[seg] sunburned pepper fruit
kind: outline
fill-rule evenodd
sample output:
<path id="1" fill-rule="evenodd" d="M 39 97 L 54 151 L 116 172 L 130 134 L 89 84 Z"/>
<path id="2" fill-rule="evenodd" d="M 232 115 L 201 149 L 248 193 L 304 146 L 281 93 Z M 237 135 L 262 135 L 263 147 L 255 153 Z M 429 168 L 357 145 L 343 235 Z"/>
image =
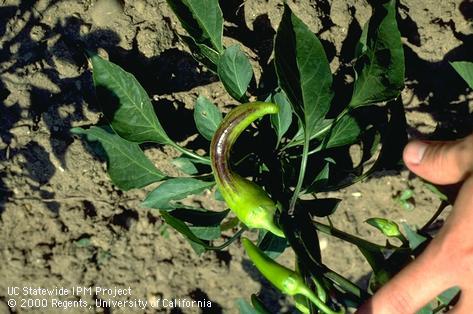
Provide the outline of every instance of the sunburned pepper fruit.
<path id="1" fill-rule="evenodd" d="M 262 252 L 259 248 L 246 238 L 242 238 L 242 242 L 246 252 L 250 259 L 263 276 L 282 292 L 291 296 L 300 295 L 304 296 L 309 300 L 321 311 L 326 314 L 342 314 L 346 312 L 342 309 L 335 311 L 333 310 L 319 298 L 316 295 L 305 283 L 302 277 L 298 273 L 287 268 L 279 264 Z"/>
<path id="2" fill-rule="evenodd" d="M 212 139 L 210 149 L 211 164 L 217 185 L 224 199 L 229 207 L 239 219 L 243 223 L 250 228 L 262 228 L 267 230 L 280 237 L 285 237 L 282 231 L 274 222 L 274 215 L 276 211 L 277 205 L 260 186 L 240 176 L 231 170 L 229 162 L 231 148 L 244 129 L 257 119 L 267 114 L 274 114 L 278 112 L 279 108 L 276 104 L 261 102 L 253 102 L 240 105 L 235 108 L 227 114 L 216 131 Z"/>

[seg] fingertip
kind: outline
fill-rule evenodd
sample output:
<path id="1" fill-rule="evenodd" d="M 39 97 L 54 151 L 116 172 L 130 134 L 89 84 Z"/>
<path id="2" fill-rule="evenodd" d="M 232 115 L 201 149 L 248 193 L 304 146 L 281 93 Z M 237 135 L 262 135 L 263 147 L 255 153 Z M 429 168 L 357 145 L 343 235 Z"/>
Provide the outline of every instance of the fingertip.
<path id="1" fill-rule="evenodd" d="M 409 143 L 408 143 L 404 150 L 403 155 L 404 162 L 409 165 L 419 165 L 422 161 L 426 150 L 428 146 L 428 144 L 420 141 L 413 141 Z"/>

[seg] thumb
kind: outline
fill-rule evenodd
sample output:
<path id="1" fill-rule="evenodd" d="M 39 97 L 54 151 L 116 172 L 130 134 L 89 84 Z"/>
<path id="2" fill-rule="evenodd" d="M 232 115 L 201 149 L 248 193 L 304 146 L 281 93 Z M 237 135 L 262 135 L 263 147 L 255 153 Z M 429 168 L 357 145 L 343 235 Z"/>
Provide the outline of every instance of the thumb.
<path id="1" fill-rule="evenodd" d="M 437 184 L 453 184 L 464 180 L 471 172 L 473 168 L 473 134 L 463 139 L 449 142 L 430 142 L 412 141 L 405 147 L 403 155 L 404 162 L 411 171 L 428 181 Z"/>

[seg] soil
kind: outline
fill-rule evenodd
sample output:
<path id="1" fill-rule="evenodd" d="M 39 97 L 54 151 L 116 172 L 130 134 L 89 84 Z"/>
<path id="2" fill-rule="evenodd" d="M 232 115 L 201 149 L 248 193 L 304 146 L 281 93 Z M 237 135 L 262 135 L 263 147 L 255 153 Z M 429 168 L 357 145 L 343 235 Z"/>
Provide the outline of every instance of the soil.
<path id="1" fill-rule="evenodd" d="M 112 185 L 106 173 L 106 164 L 90 152 L 88 146 L 68 132 L 71 127 L 94 125 L 102 118 L 94 93 L 89 65 L 81 50 L 99 48 L 115 62 L 136 75 L 153 99 L 163 125 L 171 137 L 182 142 L 194 135 L 195 130 L 174 125 L 192 125 L 192 108 L 197 96 L 203 94 L 219 105 L 232 103 L 215 77 L 196 62 L 178 36 L 184 32 L 164 0 L 141 0 L 118 2 L 110 0 L 54 1 L 2 0 L 0 6 L 0 259 L 0 313 L 64 313 L 60 309 L 8 307 L 7 300 L 14 299 L 20 304 L 22 296 L 11 296 L 8 287 L 61 288 L 84 287 L 131 288 L 132 294 L 121 298 L 149 300 L 157 298 L 197 300 L 210 300 L 213 307 L 200 309 L 183 306 L 141 310 L 134 312 L 160 313 L 238 313 L 235 302 L 268 286 L 247 260 L 239 242 L 222 252 L 209 252 L 199 257 L 178 233 L 164 227 L 161 219 L 149 209 L 139 208 L 140 201 L 153 186 L 137 191 L 122 192 Z M 472 0 L 400 0 L 399 21 L 406 53 L 407 83 L 402 95 L 407 114 L 409 136 L 418 138 L 445 139 L 458 138 L 472 131 L 473 94 L 447 64 L 453 60 L 473 60 Z M 402 170 L 377 172 L 371 179 L 329 195 L 344 199 L 332 220 L 336 227 L 383 243 L 383 238 L 363 221 L 370 217 L 382 217 L 419 226 L 428 220 L 440 202 L 419 179 Z M 370 15 L 370 8 L 365 0 L 299 0 L 287 2 L 323 41 L 334 71 L 349 64 L 348 53 Z M 257 66 L 256 52 L 270 58 L 268 47 L 282 13 L 282 1 L 234 1 L 221 1 L 228 21 L 225 41 L 240 40 Z M 322 235 L 321 244 L 326 263 L 352 280 L 364 283 L 369 267 L 355 248 Z M 179 172 L 168 162 L 179 153 L 167 148 L 147 147 L 146 152 L 160 168 L 172 175 Z M 259 294 L 275 313 L 294 312 L 291 303 L 270 289 Z M 396 197 L 408 188 L 414 191 L 415 209 L 408 211 L 398 204 Z M 94 306 L 89 309 L 69 309 L 70 313 L 114 313 Z M 81 298 L 91 304 L 100 296 L 86 294 Z M 200 200 L 207 206 L 219 206 L 207 196 Z M 280 259 L 289 265 L 293 263 L 291 254 L 284 254 Z M 244 32 L 235 31 L 234 25 L 247 25 Z"/>

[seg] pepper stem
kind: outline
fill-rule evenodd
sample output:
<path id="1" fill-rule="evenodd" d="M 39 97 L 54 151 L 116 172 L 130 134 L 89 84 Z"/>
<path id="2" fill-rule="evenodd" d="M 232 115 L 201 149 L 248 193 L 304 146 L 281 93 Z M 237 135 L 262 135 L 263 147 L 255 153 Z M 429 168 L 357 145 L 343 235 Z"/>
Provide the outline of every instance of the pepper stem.
<path id="1" fill-rule="evenodd" d="M 294 212 L 295 205 L 300 193 L 305 175 L 308 157 L 309 147 L 309 143 L 310 139 L 308 135 L 306 134 L 305 133 L 303 151 L 298 180 L 295 190 L 290 202 L 289 211 L 289 215 L 292 215 Z"/>
<path id="2" fill-rule="evenodd" d="M 200 161 L 202 163 L 210 165 L 210 159 L 207 157 L 201 156 L 173 142 L 169 144 L 181 153 L 182 153 L 190 157 Z"/>
<path id="3" fill-rule="evenodd" d="M 307 287 L 305 286 L 300 288 L 302 289 L 298 293 L 306 297 L 319 309 L 325 314 L 344 314 L 346 311 L 342 308 L 338 311 L 333 310 L 326 304 L 320 299 L 316 296 L 314 292 Z"/>

